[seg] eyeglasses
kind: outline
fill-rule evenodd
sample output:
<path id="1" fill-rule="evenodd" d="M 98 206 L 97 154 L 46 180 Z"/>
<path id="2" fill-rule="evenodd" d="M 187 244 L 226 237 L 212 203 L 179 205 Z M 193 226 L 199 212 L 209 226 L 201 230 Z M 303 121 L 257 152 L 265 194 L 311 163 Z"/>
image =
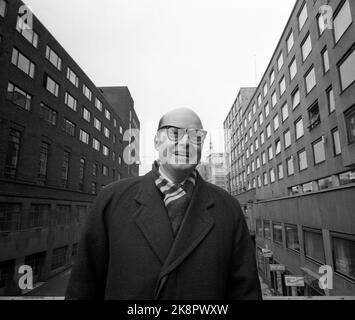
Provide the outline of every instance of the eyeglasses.
<path id="1" fill-rule="evenodd" d="M 207 134 L 207 131 L 199 129 L 192 129 L 180 128 L 172 126 L 166 126 L 159 128 L 160 131 L 164 129 L 167 131 L 167 135 L 169 139 L 169 140 L 177 142 L 180 141 L 187 133 L 190 143 L 198 145 L 202 144 Z"/>

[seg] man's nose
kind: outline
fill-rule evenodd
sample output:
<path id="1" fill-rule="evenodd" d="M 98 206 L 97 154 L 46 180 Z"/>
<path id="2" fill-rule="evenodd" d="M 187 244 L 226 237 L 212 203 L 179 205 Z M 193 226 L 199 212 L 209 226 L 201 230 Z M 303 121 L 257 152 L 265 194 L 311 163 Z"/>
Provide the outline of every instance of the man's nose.
<path id="1" fill-rule="evenodd" d="M 188 135 L 186 131 L 184 131 L 183 134 L 182 138 L 179 140 L 179 144 L 187 145 L 189 142 L 189 140 Z"/>

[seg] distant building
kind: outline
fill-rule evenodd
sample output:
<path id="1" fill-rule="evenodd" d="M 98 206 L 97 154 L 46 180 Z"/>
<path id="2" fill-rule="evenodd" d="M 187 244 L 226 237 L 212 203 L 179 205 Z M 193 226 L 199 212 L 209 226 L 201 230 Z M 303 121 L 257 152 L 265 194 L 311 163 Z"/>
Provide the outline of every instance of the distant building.
<path id="1" fill-rule="evenodd" d="M 325 2 L 310 0 L 298 0 L 295 5 L 270 62 L 258 86 L 246 104 L 234 103 L 224 123 L 225 129 L 231 129 L 226 136 L 226 148 L 230 153 L 230 190 L 239 200 L 248 216 L 251 232 L 256 234 L 257 260 L 260 273 L 278 294 L 299 295 L 355 295 L 355 221 L 354 217 L 355 197 L 355 26 L 353 22 L 355 15 L 355 1 L 345 0 L 331 0 L 326 3 L 333 12 L 333 25 L 326 25 L 332 20 L 324 21 L 320 8 Z M 333 290 L 324 290 L 318 286 L 319 268 L 323 265 L 331 266 L 334 271 Z M 285 286 L 284 275 L 304 275 L 305 286 L 294 289 Z M 270 263 L 284 265 L 286 270 L 282 273 L 271 269 Z M 272 257 L 267 257 L 266 248 L 272 252 Z"/>
<path id="2" fill-rule="evenodd" d="M 227 182 L 226 170 L 225 161 L 225 157 L 224 153 L 211 153 L 207 158 L 209 170 L 209 174 L 210 173 L 208 182 L 212 183 L 212 184 L 216 185 L 225 190 L 228 191 Z"/>
<path id="3" fill-rule="evenodd" d="M 119 104 L 111 103 L 41 23 L 34 17 L 32 30 L 21 29 L 18 18 L 19 7 L 24 4 L 18 0 L 0 1 L 0 219 L 0 295 L 16 295 L 21 293 L 17 283 L 19 278 L 18 267 L 25 264 L 32 266 L 35 282 L 45 280 L 71 266 L 77 252 L 79 237 L 85 218 L 97 193 L 105 186 L 121 178 L 138 175 L 138 165 L 131 167 L 124 165 L 124 131 L 132 127 L 139 127 L 139 122 L 133 107 L 133 100 L 126 99 Z M 125 95 L 130 96 L 128 89 L 123 87 Z M 131 120 L 123 113 L 133 114 Z"/>

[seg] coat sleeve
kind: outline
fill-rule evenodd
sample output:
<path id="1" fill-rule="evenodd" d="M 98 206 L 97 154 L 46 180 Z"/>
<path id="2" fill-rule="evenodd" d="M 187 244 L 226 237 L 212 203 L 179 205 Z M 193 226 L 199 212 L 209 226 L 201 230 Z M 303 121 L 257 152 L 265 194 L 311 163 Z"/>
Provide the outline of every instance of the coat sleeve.
<path id="1" fill-rule="evenodd" d="M 107 196 L 104 189 L 94 202 L 91 210 L 88 216 L 80 238 L 77 257 L 72 269 L 66 292 L 66 300 L 85 300 L 104 299 L 106 283 L 108 256 L 108 247 L 107 232 L 104 217 L 105 209 L 107 202 Z"/>
<path id="2" fill-rule="evenodd" d="M 233 252 L 230 269 L 229 280 L 229 285 L 227 298 L 233 300 L 261 300 L 262 296 L 256 263 L 255 252 L 255 248 L 253 243 L 243 214 L 238 202 L 237 205 L 237 215 L 233 248 Z"/>

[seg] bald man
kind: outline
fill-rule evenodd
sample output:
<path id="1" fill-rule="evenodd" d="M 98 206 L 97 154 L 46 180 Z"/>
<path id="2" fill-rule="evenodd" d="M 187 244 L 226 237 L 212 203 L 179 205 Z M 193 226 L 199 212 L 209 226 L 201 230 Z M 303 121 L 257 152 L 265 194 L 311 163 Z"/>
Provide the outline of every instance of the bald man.
<path id="1" fill-rule="evenodd" d="M 66 295 L 66 299 L 169 300 L 185 300 L 262 299 L 255 260 L 255 251 L 238 201 L 218 187 L 204 181 L 195 169 L 201 158 L 201 153 L 206 133 L 197 114 L 190 109 L 180 108 L 166 114 L 160 119 L 155 140 L 155 147 L 159 154 L 158 160 L 154 162 L 151 171 L 143 177 L 131 178 L 115 182 L 103 189 L 95 200 L 81 237 L 77 258 L 73 268 Z"/>

